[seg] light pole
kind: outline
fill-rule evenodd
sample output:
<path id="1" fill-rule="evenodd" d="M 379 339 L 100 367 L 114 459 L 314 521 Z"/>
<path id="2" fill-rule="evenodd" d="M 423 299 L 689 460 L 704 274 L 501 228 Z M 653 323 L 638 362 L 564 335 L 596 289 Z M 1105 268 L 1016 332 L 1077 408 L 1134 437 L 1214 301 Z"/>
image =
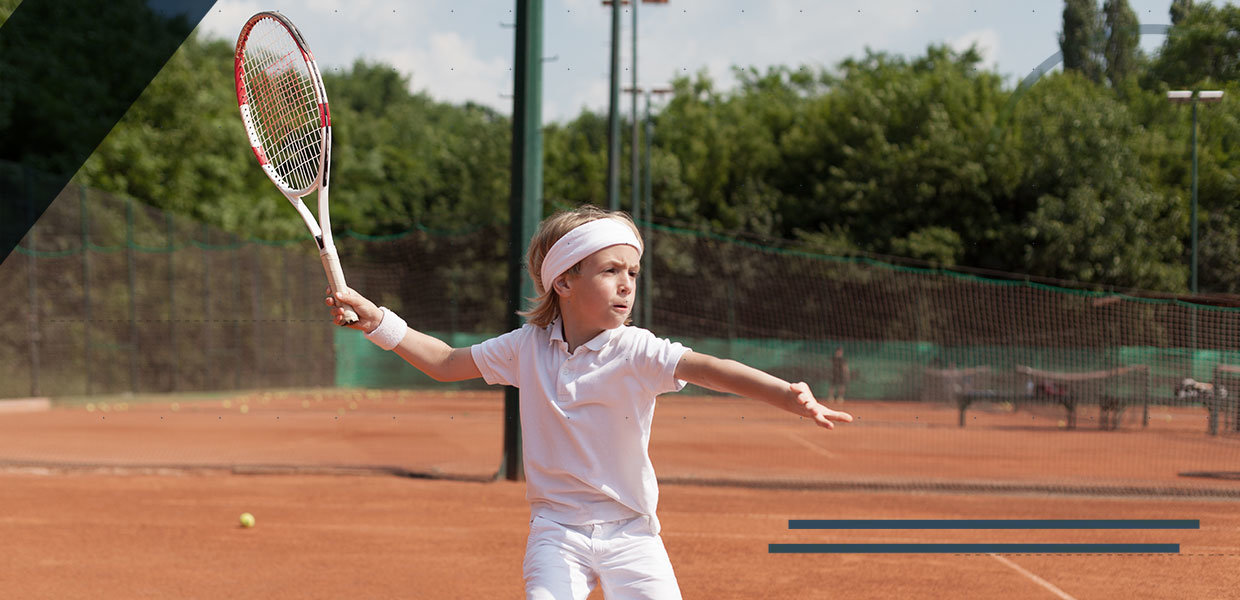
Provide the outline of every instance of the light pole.
<path id="1" fill-rule="evenodd" d="M 1198 165 L 1197 134 L 1198 126 L 1197 103 L 1218 103 L 1222 98 L 1225 92 L 1217 90 L 1203 90 L 1195 93 L 1189 90 L 1174 90 L 1167 92 L 1167 99 L 1173 103 L 1192 103 L 1192 132 L 1191 136 L 1192 156 L 1190 225 L 1191 231 L 1191 267 L 1190 285 L 1191 293 L 1195 296 L 1198 292 Z"/>
<path id="2" fill-rule="evenodd" d="M 633 217 L 641 229 L 645 251 L 643 255 L 642 284 L 639 288 L 638 316 L 643 327 L 650 328 L 652 324 L 652 315 L 651 300 L 653 293 L 653 241 L 650 224 L 653 218 L 651 169 L 650 165 L 653 124 L 651 116 L 651 94 L 661 95 L 675 92 L 673 88 L 642 88 L 634 86 L 633 88 L 624 88 L 626 93 L 633 93 L 634 97 L 644 92 L 646 101 L 645 116 L 644 156 L 642 171 L 644 181 L 641 187 L 641 197 L 637 193 L 637 176 L 634 177 Z M 637 174 L 638 139 L 634 134 L 632 147 L 634 171 Z"/>
<path id="3" fill-rule="evenodd" d="M 643 238 L 647 247 L 644 283 L 641 308 L 644 321 L 643 326 L 647 328 L 653 327 L 653 313 L 652 304 L 654 276 L 652 267 L 654 263 L 653 244 L 651 225 L 653 217 L 651 150 L 653 134 L 653 122 L 650 111 L 652 94 L 662 95 L 673 93 L 675 89 L 669 88 L 654 88 L 646 91 L 645 129 L 644 178 L 644 225 Z"/>
<path id="4" fill-rule="evenodd" d="M 629 0 L 622 0 L 618 3 L 611 0 L 602 0 L 602 5 L 612 7 L 611 72 L 608 141 L 608 174 L 607 178 L 609 210 L 619 210 L 620 206 L 619 194 L 620 190 L 619 173 L 620 148 L 619 109 L 619 31 L 620 5 L 631 5 L 632 23 L 631 31 L 632 57 L 631 89 L 633 94 L 631 112 L 632 124 L 631 199 L 631 212 L 635 218 L 639 217 L 641 209 L 639 201 L 637 145 L 638 133 L 637 106 L 637 3 Z M 642 3 L 659 4 L 666 4 L 669 0 L 641 0 Z"/>

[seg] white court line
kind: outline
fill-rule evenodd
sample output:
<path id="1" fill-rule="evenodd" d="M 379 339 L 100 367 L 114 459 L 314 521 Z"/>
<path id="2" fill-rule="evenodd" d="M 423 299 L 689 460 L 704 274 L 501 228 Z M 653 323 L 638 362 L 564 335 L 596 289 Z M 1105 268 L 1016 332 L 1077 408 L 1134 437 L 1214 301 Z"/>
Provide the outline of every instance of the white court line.
<path id="1" fill-rule="evenodd" d="M 826 457 L 833 459 L 838 458 L 837 455 L 801 437 L 795 433 L 790 431 L 784 431 L 783 433 L 788 437 L 809 449 Z"/>
<path id="2" fill-rule="evenodd" d="M 1062 600 L 1075 600 L 1074 598 L 1057 587 L 1000 555 L 990 554 L 992 557 L 1018 572 L 1049 591 Z"/>

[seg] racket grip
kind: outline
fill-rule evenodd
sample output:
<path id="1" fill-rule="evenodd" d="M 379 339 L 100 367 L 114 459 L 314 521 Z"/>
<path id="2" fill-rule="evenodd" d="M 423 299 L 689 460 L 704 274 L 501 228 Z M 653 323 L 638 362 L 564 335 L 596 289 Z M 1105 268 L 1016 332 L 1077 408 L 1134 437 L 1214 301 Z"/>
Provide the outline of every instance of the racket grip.
<path id="1" fill-rule="evenodd" d="M 333 246 L 320 251 L 320 256 L 333 293 L 334 294 L 346 288 L 345 280 L 338 257 Z M 348 304 L 340 303 L 339 305 L 344 314 L 344 319 L 341 325 L 350 325 L 356 323 L 359 319 L 354 309 Z"/>

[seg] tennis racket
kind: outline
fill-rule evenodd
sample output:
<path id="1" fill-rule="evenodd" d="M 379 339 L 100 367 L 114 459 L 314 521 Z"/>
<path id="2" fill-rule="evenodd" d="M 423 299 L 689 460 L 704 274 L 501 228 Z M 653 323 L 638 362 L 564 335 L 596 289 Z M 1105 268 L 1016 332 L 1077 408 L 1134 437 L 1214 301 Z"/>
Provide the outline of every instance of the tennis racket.
<path id="1" fill-rule="evenodd" d="M 328 202 L 331 140 L 331 122 L 326 94 L 316 62 L 302 35 L 291 21 L 278 12 L 260 12 L 251 17 L 241 30 L 235 50 L 235 86 L 242 120 L 254 154 L 265 173 L 298 212 L 314 238 L 333 294 L 345 288 L 346 284 L 331 233 Z M 301 198 L 317 190 L 318 222 Z M 344 312 L 343 326 L 356 323 L 358 318 L 351 306 L 340 304 Z"/>

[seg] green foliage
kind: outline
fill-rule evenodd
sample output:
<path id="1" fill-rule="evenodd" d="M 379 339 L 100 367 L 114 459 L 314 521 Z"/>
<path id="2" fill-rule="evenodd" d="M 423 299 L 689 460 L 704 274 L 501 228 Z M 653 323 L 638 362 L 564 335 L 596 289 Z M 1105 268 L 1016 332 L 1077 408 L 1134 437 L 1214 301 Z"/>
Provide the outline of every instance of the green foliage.
<path id="1" fill-rule="evenodd" d="M 1227 100 L 1218 104 L 1199 106 L 1199 129 L 1198 133 L 1200 237 L 1199 242 L 1199 283 L 1202 290 L 1240 294 L 1240 272 L 1235 268 L 1240 262 L 1240 253 L 1235 245 L 1240 238 L 1240 206 L 1235 201 L 1240 195 L 1240 154 L 1234 150 L 1240 142 L 1240 107 L 1231 99 L 1240 99 L 1240 82 L 1229 82 L 1221 87 Z M 1178 194 L 1187 206 L 1191 182 L 1190 164 L 1191 148 L 1185 140 L 1190 140 L 1191 119 L 1188 106 L 1175 111 L 1179 130 L 1183 132 L 1172 149 L 1180 167 L 1175 182 Z"/>
<path id="2" fill-rule="evenodd" d="M 1169 32 L 1159 54 L 1151 67 L 1150 75 L 1156 81 L 1162 82 L 1173 88 L 1201 87 L 1207 81 L 1219 82 L 1240 80 L 1240 8 L 1230 4 L 1218 7 L 1208 3 L 1192 7 Z"/>
<path id="3" fill-rule="evenodd" d="M 1025 173 L 1016 193 L 1031 209 L 1023 225 L 1025 249 L 1023 271 L 1067 279 L 1157 289 L 1174 289 L 1183 285 L 1185 272 L 1179 261 L 1184 214 L 1174 199 L 1157 193 L 1139 158 L 1138 149 L 1150 143 L 1149 137 L 1112 93 L 1071 72 L 1045 78 L 1021 101 L 1016 118 Z"/>
<path id="4" fill-rule="evenodd" d="M 2 26 L 7 19 L 21 2 L 23 0 L 0 0 L 0 26 Z"/>
<path id="5" fill-rule="evenodd" d="M 141 0 L 117 0 L 105 3 L 78 2 L 33 2 L 13 14 L 25 21 L 17 25 L 7 18 L 0 41 L 0 131 L 0 159 L 18 162 L 27 167 L 68 177 L 96 143 L 148 82 L 151 73 L 185 37 L 190 28 L 183 15 L 171 19 L 154 11 Z M 112 64 L 119 56 L 127 59 L 124 65 Z M 54 27 L 33 25 L 54 22 Z"/>
<path id="6" fill-rule="evenodd" d="M 674 81 L 676 93 L 654 113 L 651 164 L 655 222 L 696 230 L 785 242 L 796 249 L 837 254 L 895 255 L 946 266 L 982 267 L 1116 286 L 1183 292 L 1187 286 L 1190 121 L 1186 111 L 1169 106 L 1163 95 L 1170 80 L 1237 81 L 1229 62 L 1240 53 L 1228 45 L 1240 25 L 1237 9 L 1197 6 L 1174 28 L 1162 52 L 1147 64 L 1131 53 L 1131 40 L 1115 36 L 1132 13 L 1125 2 L 1107 2 L 1115 45 L 1106 61 L 1112 81 L 1088 73 L 1092 59 L 1101 70 L 1102 45 L 1080 49 L 1079 67 L 1046 77 L 1017 96 L 999 74 L 982 68 L 979 52 L 931 46 L 921 56 L 905 57 L 869 51 L 829 69 L 813 66 L 734 69 L 739 85 L 724 92 L 703 72 Z M 334 124 L 332 221 L 336 229 L 371 235 L 395 234 L 415 227 L 437 232 L 490 231 L 495 244 L 434 267 L 452 281 L 471 282 L 460 293 L 481 299 L 502 276 L 470 265 L 506 255 L 511 120 L 483 106 L 446 104 L 409 90 L 409 81 L 387 64 L 362 61 L 325 75 Z M 232 43 L 191 37 L 78 174 L 81 182 L 193 216 L 249 237 L 293 240 L 305 235 L 299 220 L 253 162 L 232 93 Z M 1228 101 L 1201 110 L 1202 288 L 1239 293 L 1240 210 L 1232 206 L 1239 192 L 1240 132 L 1240 90 L 1226 83 Z M 586 203 L 605 205 L 606 116 L 584 110 L 576 119 L 544 127 L 545 212 Z M 1065 5 L 1065 67 L 1072 41 L 1103 40 L 1099 11 L 1087 0 Z M 656 249 L 674 272 L 690 273 L 702 268 L 670 246 Z M 750 257 L 726 266 L 726 274 L 741 280 L 765 268 Z M 1073 32 L 1068 17 L 1078 13 L 1082 31 Z M 1215 52 L 1217 61 L 1197 61 L 1196 54 Z"/>
<path id="7" fill-rule="evenodd" d="M 1062 18 L 1063 28 L 1059 38 L 1060 49 L 1063 55 L 1063 70 L 1078 71 L 1089 80 L 1100 83 L 1103 77 L 1102 54 L 1103 26 L 1102 17 L 1097 5 L 1097 0 L 1066 0 Z"/>
<path id="8" fill-rule="evenodd" d="M 257 237 L 291 238 L 302 225 L 288 209 L 276 202 L 285 202 L 256 165 L 237 112 L 236 98 L 233 90 L 232 45 L 218 40 L 203 43 L 192 36 L 177 52 L 77 174 L 80 184 L 132 197 L 235 231 L 243 231 Z"/>
<path id="9" fill-rule="evenodd" d="M 1193 7 L 1193 0 L 1173 0 L 1169 10 L 1172 25 L 1180 25 L 1187 18 Z"/>
<path id="10" fill-rule="evenodd" d="M 476 104 L 457 107 L 435 102 L 424 94 L 410 94 L 408 81 L 386 64 L 357 62 L 348 73 L 325 76 L 333 117 L 333 225 L 372 235 L 404 232 L 415 224 L 442 231 L 472 230 L 506 220 L 509 185 L 510 120 Z"/>
<path id="11" fill-rule="evenodd" d="M 807 102 L 806 113 L 788 132 L 785 143 L 785 180 L 806 188 L 799 210 L 788 210 L 790 230 L 818 231 L 823 223 L 845 225 L 856 248 L 872 252 L 897 255 L 908 248 L 906 237 L 931 225 L 954 231 L 971 246 L 996 238 L 1002 226 L 997 199 L 1006 195 L 1013 184 L 1010 151 L 992 144 L 992 126 L 1007 96 L 997 75 L 976 69 L 980 58 L 974 51 L 957 54 L 937 46 L 915 61 L 874 53 L 859 61 L 846 61 L 830 91 Z M 962 257 L 964 247 L 950 251 L 951 256 Z"/>
<path id="12" fill-rule="evenodd" d="M 1125 82 L 1136 75 L 1137 67 L 1141 59 L 1139 47 L 1139 21 L 1126 0 L 1104 0 L 1103 10 L 1107 35 L 1104 53 L 1106 60 L 1106 76 L 1114 88 L 1121 90 L 1125 87 Z"/>
<path id="13" fill-rule="evenodd" d="M 937 265 L 948 266 L 954 265 L 964 253 L 964 247 L 960 234 L 948 228 L 940 226 L 929 226 L 910 233 L 907 237 L 892 240 L 891 247 L 894 254 L 925 260 Z"/>
<path id="14" fill-rule="evenodd" d="M 375 235 L 404 232 L 415 224 L 447 232 L 494 224 L 507 210 L 509 120 L 479 106 L 454 107 L 408 92 L 408 82 L 386 65 L 357 62 L 347 74 L 324 74 L 333 117 L 332 223 L 337 228 Z M 268 239 L 289 239 L 304 235 L 304 227 L 255 162 L 238 115 L 233 84 L 232 44 L 219 40 L 203 41 L 191 36 L 79 172 L 79 183 L 137 198 L 249 236 Z"/>

